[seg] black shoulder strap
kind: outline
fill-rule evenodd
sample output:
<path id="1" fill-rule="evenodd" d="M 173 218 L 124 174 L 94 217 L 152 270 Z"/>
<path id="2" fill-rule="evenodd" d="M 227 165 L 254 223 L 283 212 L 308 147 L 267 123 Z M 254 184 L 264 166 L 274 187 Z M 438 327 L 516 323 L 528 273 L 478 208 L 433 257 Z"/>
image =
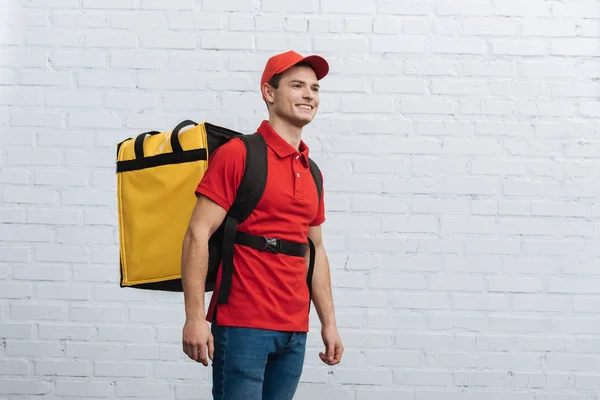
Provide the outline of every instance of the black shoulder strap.
<path id="1" fill-rule="evenodd" d="M 310 311 L 310 302 L 312 298 L 312 281 L 314 272 L 315 262 L 315 257 L 316 253 L 314 244 L 310 238 L 308 239 L 309 249 L 309 267 L 307 273 L 307 284 L 309 291 L 309 313 Z M 318 166 L 313 160 L 309 158 L 309 165 L 312 177 L 315 182 L 317 188 L 319 205 L 322 199 L 323 186 L 323 182 L 321 172 Z"/>
<path id="2" fill-rule="evenodd" d="M 267 160 L 267 150 L 266 143 L 262 135 L 256 134 L 244 135 L 240 137 L 245 144 L 246 150 L 245 171 L 242 179 L 236 194 L 236 198 L 228 214 L 234 217 L 240 223 L 246 220 L 255 208 L 262 197 L 265 189 L 268 175 Z"/>
<path id="3" fill-rule="evenodd" d="M 233 265 L 234 247 L 238 225 L 245 221 L 256 207 L 262 196 L 266 186 L 268 171 L 266 143 L 261 135 L 254 134 L 241 136 L 246 148 L 245 171 L 240 184 L 236 193 L 236 198 L 225 219 L 223 237 L 222 268 L 222 277 L 218 295 L 218 304 L 227 304 L 230 291 L 233 271 Z"/>
<path id="4" fill-rule="evenodd" d="M 319 168 L 315 162 L 309 157 L 309 165 L 311 174 L 315 182 L 317 188 L 319 203 L 319 205 L 322 198 L 322 196 L 323 182 L 321 172 Z"/>

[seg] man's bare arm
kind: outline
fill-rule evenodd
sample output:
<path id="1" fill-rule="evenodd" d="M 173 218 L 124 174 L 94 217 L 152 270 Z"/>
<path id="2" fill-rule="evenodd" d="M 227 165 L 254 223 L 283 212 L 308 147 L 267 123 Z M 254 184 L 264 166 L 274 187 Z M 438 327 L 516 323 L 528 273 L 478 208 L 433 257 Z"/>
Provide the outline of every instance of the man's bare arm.
<path id="1" fill-rule="evenodd" d="M 208 243 L 211 236 L 218 228 L 224 219 L 226 212 L 223 208 L 205 196 L 199 195 L 197 202 L 192 214 L 183 242 L 181 271 L 185 302 L 186 318 L 199 319 L 204 319 L 204 306 L 205 284 L 208 267 Z"/>
<path id="2" fill-rule="evenodd" d="M 192 214 L 183 242 L 181 272 L 185 304 L 186 322 L 184 326 L 182 343 L 184 352 L 192 359 L 208 366 L 207 351 L 208 349 L 208 357 L 212 359 L 214 348 L 212 336 L 205 318 L 205 305 L 204 301 L 206 276 L 208 268 L 208 243 L 211 236 L 220 226 L 226 215 L 226 211 L 220 206 L 204 196 L 200 195 Z"/>
<path id="3" fill-rule="evenodd" d="M 315 307 L 322 325 L 321 334 L 326 350 L 318 355 L 324 363 L 332 366 L 340 363 L 344 349 L 337 327 L 334 308 L 331 286 L 330 269 L 328 260 L 322 239 L 322 228 L 319 226 L 310 228 L 309 237 L 315 245 L 315 263 L 312 282 L 312 294 Z"/>
<path id="4" fill-rule="evenodd" d="M 323 326 L 336 324 L 331 285 L 330 269 L 328 260 L 323 243 L 321 226 L 311 227 L 309 233 L 309 237 L 315 245 L 315 264 L 312 283 L 313 293 L 312 291 L 314 305 L 320 320 Z"/>

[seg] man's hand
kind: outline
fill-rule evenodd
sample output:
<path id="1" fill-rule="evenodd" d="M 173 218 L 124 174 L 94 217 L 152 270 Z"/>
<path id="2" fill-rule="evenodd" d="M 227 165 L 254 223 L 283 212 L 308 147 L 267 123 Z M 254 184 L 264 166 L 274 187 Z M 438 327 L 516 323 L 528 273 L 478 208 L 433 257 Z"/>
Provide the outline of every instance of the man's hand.
<path id="1" fill-rule="evenodd" d="M 319 353 L 321 360 L 326 364 L 332 366 L 340 363 L 344 349 L 342 343 L 341 338 L 335 325 L 321 327 L 321 332 L 322 338 L 325 345 L 325 353 Z"/>
<path id="2" fill-rule="evenodd" d="M 199 319 L 191 320 L 187 319 L 183 329 L 183 350 L 186 355 L 193 360 L 200 362 L 205 366 L 208 366 L 207 351 L 208 349 L 208 358 L 213 359 L 214 351 L 214 340 L 207 321 L 203 319 Z"/>

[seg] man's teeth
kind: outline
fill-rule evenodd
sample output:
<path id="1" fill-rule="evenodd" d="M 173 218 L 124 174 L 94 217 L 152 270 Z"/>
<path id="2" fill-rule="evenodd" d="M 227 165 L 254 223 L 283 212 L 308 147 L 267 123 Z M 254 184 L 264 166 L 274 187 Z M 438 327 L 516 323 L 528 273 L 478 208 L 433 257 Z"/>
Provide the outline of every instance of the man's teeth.
<path id="1" fill-rule="evenodd" d="M 310 106 L 304 105 L 300 105 L 297 107 L 303 108 L 308 110 L 312 110 L 312 107 Z"/>

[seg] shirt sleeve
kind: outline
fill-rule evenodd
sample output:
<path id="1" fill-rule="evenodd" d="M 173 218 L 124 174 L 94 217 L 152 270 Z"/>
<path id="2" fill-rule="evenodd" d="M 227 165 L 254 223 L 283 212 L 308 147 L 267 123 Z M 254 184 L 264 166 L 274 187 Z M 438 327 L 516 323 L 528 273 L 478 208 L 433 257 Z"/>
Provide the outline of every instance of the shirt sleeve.
<path id="1" fill-rule="evenodd" d="M 322 193 L 318 208 L 317 214 L 315 218 L 310 224 L 310 226 L 318 226 L 324 223 L 326 219 L 325 217 L 325 213 L 324 200 L 325 195 L 324 184 L 322 187 Z M 321 181 L 323 181 L 323 177 L 321 173 Z"/>
<path id="2" fill-rule="evenodd" d="M 197 195 L 204 195 L 228 211 L 235 200 L 236 194 L 244 173 L 245 167 L 246 150 L 242 140 L 233 138 L 219 148 L 209 157 L 208 167 L 205 173 L 195 191 Z"/>

